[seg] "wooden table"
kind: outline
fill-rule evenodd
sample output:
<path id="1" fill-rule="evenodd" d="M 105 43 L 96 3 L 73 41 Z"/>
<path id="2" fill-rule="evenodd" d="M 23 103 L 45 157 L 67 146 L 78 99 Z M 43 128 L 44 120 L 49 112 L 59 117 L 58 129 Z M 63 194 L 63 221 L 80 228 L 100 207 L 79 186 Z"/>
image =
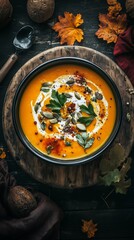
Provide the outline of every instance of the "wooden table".
<path id="1" fill-rule="evenodd" d="M 93 219 L 94 222 L 98 223 L 98 231 L 96 235 L 96 239 L 109 240 L 117 240 L 121 239 L 125 240 L 134 239 L 134 230 L 133 226 L 134 218 L 134 176 L 133 172 L 134 168 L 133 163 L 130 173 L 132 181 L 131 187 L 126 195 L 120 195 L 113 192 L 109 195 L 111 188 L 107 188 L 103 186 L 95 186 L 76 189 L 75 188 L 67 189 L 56 187 L 38 182 L 28 174 L 17 164 L 8 148 L 7 143 L 4 138 L 5 133 L 2 129 L 2 117 L 0 121 L 0 145 L 3 146 L 7 153 L 7 159 L 10 173 L 14 175 L 17 180 L 17 183 L 27 187 L 30 186 L 37 190 L 42 192 L 55 201 L 64 211 L 64 218 L 61 227 L 61 240 L 78 240 L 87 239 L 81 231 L 81 219 Z M 97 0 L 90 2 L 87 0 L 79 0 L 79 2 L 75 0 L 68 0 L 64 1 L 60 0 L 56 0 L 55 11 L 52 20 L 45 24 L 37 24 L 32 22 L 29 18 L 26 11 L 26 1 L 11 0 L 14 9 L 12 22 L 0 32 L 0 69 L 9 56 L 14 52 L 14 48 L 12 44 L 13 39 L 18 29 L 24 25 L 29 24 L 33 26 L 35 30 L 36 38 L 35 43 L 30 50 L 25 53 L 22 53 L 15 65 L 6 77 L 4 81 L 0 86 L 0 94 L 1 98 L 0 105 L 0 112 L 2 116 L 2 112 L 5 94 L 6 94 L 14 74 L 29 60 L 44 51 L 60 45 L 55 32 L 51 30 L 51 24 L 56 21 L 58 15 L 62 15 L 66 10 L 75 14 L 81 13 L 85 21 L 83 25 L 83 29 L 85 33 L 84 41 L 79 44 L 77 42 L 75 46 L 81 46 L 91 48 L 105 55 L 114 61 L 113 54 L 112 55 L 114 44 L 107 44 L 103 41 L 96 38 L 95 33 L 98 28 L 98 12 L 106 13 L 107 5 L 105 0 Z M 133 149 L 130 155 L 134 158 Z M 120 0 L 121 4 L 125 1 Z"/>

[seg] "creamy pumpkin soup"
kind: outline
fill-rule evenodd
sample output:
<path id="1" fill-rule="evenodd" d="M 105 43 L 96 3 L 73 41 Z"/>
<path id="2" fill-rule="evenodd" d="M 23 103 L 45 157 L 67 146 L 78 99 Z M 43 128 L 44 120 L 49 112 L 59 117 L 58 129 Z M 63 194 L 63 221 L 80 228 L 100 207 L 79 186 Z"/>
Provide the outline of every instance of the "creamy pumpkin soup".
<path id="1" fill-rule="evenodd" d="M 108 85 L 101 76 L 89 68 L 73 64 L 64 64 L 59 66 L 55 66 L 42 72 L 35 76 L 26 88 L 21 99 L 20 104 L 19 115 L 22 128 L 27 138 L 31 144 L 45 155 L 49 155 L 55 158 L 66 160 L 78 159 L 86 155 L 90 155 L 101 147 L 109 137 L 114 127 L 116 116 L 116 106 L 113 94 Z"/>

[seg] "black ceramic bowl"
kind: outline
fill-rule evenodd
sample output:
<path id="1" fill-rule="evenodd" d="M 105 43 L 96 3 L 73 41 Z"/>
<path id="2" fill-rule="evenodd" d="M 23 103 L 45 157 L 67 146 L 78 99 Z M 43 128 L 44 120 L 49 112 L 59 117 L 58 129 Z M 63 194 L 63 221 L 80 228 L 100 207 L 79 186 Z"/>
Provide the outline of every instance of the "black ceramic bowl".
<path id="1" fill-rule="evenodd" d="M 45 161 L 56 164 L 67 165 L 73 165 L 80 164 L 94 160 L 100 156 L 109 146 L 112 143 L 116 136 L 119 130 L 121 124 L 122 116 L 122 103 L 120 94 L 116 85 L 109 75 L 105 72 L 99 67 L 92 63 L 87 60 L 81 59 L 82 58 L 70 57 L 63 57 L 48 61 L 40 65 L 29 73 L 21 82 L 16 91 L 13 102 L 12 113 L 13 119 L 13 123 L 16 133 L 24 146 L 36 156 L 40 158 Z M 44 154 L 33 146 L 29 141 L 25 135 L 21 126 L 19 116 L 19 108 L 21 97 L 24 91 L 28 85 L 36 75 L 37 75 L 43 71 L 57 65 L 60 67 L 63 64 L 67 64 L 65 63 L 80 65 L 90 69 L 94 71 L 102 77 L 106 82 L 109 86 L 113 93 L 115 99 L 116 105 L 116 119 L 113 130 L 111 134 L 105 143 L 97 150 L 91 154 L 90 155 L 86 155 L 86 157 L 81 157 L 77 159 L 67 160 L 58 159 L 50 156 L 51 155 Z"/>

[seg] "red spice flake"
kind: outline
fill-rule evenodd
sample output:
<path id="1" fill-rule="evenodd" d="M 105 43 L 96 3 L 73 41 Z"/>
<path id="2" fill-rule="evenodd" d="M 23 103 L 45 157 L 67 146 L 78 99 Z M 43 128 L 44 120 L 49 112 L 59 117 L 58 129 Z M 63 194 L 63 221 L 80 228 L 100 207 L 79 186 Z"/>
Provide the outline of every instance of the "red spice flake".
<path id="1" fill-rule="evenodd" d="M 38 135 L 38 132 L 35 132 L 35 135 Z"/>
<path id="2" fill-rule="evenodd" d="M 51 124 L 49 124 L 48 127 L 49 130 L 52 131 L 53 131 L 53 125 Z"/>
<path id="3" fill-rule="evenodd" d="M 101 113 L 99 114 L 100 118 L 104 118 L 105 117 L 105 113 Z"/>
<path id="4" fill-rule="evenodd" d="M 77 83 L 81 85 L 85 85 L 86 81 L 84 77 L 84 74 L 80 74 L 77 70 L 74 74 L 75 75 L 77 79 L 76 80 Z"/>
<path id="5" fill-rule="evenodd" d="M 76 128 L 73 126 L 68 126 L 64 128 L 64 132 L 71 133 L 69 134 L 74 134 Z"/>
<path id="6" fill-rule="evenodd" d="M 68 113 L 73 113 L 75 110 L 75 103 L 70 103 L 70 104 L 67 108 Z"/>
<path id="7" fill-rule="evenodd" d="M 52 138 L 47 138 L 49 139 L 45 139 L 43 142 L 47 151 L 47 149 L 51 151 L 47 153 L 50 154 L 52 151 L 53 154 L 60 155 L 61 151 L 63 148 L 63 143 L 64 145 L 63 140 Z"/>
<path id="8" fill-rule="evenodd" d="M 34 125 L 37 125 L 37 123 L 38 122 L 34 121 Z"/>

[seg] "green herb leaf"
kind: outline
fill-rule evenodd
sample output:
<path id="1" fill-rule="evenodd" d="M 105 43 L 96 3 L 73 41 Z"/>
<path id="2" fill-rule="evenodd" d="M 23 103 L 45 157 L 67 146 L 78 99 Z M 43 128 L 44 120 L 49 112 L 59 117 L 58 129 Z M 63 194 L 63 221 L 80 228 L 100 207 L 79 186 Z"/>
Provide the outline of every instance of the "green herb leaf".
<path id="1" fill-rule="evenodd" d="M 81 111 L 86 113 L 89 114 L 89 110 L 88 107 L 84 106 L 86 105 L 81 105 L 80 107 Z"/>
<path id="2" fill-rule="evenodd" d="M 85 145 L 85 149 L 86 149 L 90 148 L 93 144 L 94 142 L 94 138 L 90 138 L 86 143 Z"/>
<path id="3" fill-rule="evenodd" d="M 78 120 L 79 122 L 85 124 L 87 126 L 91 124 L 95 117 L 96 116 L 91 116 L 89 117 L 80 117 Z"/>
<path id="4" fill-rule="evenodd" d="M 76 137 L 78 143 L 85 149 L 89 148 L 93 145 L 94 141 L 94 138 L 89 138 L 89 134 L 87 133 L 80 133 L 82 134 L 77 134 Z"/>
<path id="5" fill-rule="evenodd" d="M 67 97 L 62 93 L 63 94 L 59 94 L 57 91 L 53 90 L 52 91 L 52 96 L 51 94 L 52 99 L 50 99 L 50 103 L 45 106 L 51 109 L 52 109 L 53 112 L 59 112 L 62 107 L 63 106 L 64 106 L 65 101 L 66 103 Z"/>
<path id="6" fill-rule="evenodd" d="M 81 135 L 84 140 L 87 140 L 89 137 L 89 133 L 85 132 L 82 132 Z"/>
<path id="7" fill-rule="evenodd" d="M 52 91 L 52 97 L 56 102 L 60 104 L 60 106 L 63 106 L 67 99 L 67 97 L 63 94 L 65 93 L 59 94 L 57 91 L 53 90 Z"/>
<path id="8" fill-rule="evenodd" d="M 58 98 L 61 105 L 63 106 L 67 99 L 67 98 L 64 94 L 63 92 L 62 94 L 58 94 Z"/>
<path id="9" fill-rule="evenodd" d="M 82 134 L 78 134 L 77 133 L 76 138 L 79 144 L 83 147 L 85 146 L 85 142 L 82 136 L 80 135 Z"/>
<path id="10" fill-rule="evenodd" d="M 96 116 L 96 112 L 95 114 L 93 106 L 90 102 L 88 106 L 88 107 L 84 105 L 81 105 L 80 107 L 81 111 L 86 113 L 95 117 Z"/>

